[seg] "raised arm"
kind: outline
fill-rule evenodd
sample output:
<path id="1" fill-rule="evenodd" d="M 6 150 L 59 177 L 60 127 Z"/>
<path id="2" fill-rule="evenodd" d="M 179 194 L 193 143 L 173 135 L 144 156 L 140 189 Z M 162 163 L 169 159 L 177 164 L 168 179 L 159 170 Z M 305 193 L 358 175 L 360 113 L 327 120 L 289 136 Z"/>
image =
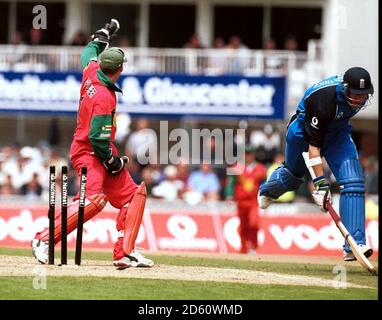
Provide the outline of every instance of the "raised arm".
<path id="1" fill-rule="evenodd" d="M 105 24 L 105 27 L 98 30 L 92 35 L 92 41 L 88 43 L 88 44 L 84 49 L 81 55 L 81 63 L 83 69 L 92 61 L 96 61 L 99 54 L 109 46 L 110 41 L 113 36 L 115 36 L 120 27 L 119 22 L 115 19 L 111 19 L 111 21 Z"/>
<path id="2" fill-rule="evenodd" d="M 97 57 L 106 47 L 107 46 L 103 43 L 92 41 L 88 43 L 88 44 L 83 50 L 81 54 L 81 65 L 84 70 L 90 62 L 91 61 L 97 61 Z"/>

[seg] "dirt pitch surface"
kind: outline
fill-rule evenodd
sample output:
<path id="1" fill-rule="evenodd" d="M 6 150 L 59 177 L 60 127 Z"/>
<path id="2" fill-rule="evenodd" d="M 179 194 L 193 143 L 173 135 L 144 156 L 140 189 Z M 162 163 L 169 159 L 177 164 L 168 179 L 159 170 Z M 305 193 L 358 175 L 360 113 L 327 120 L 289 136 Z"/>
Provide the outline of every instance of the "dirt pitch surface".
<path id="1" fill-rule="evenodd" d="M 81 266 L 75 266 L 73 260 L 69 260 L 67 266 L 49 265 L 44 265 L 38 264 L 34 258 L 28 257 L 0 255 L 0 276 L 16 276 L 33 277 L 43 272 L 47 276 L 61 277 L 65 276 L 78 277 L 107 277 L 130 278 L 157 279 L 166 279 L 188 281 L 206 281 L 227 282 L 251 284 L 295 285 L 310 286 L 329 287 L 333 287 L 333 280 L 297 275 L 292 275 L 270 272 L 266 272 L 228 268 L 201 267 L 189 266 L 178 266 L 158 264 L 151 268 L 130 268 L 123 270 L 117 270 L 107 261 L 84 260 Z M 370 288 L 368 287 L 347 283 L 347 287 L 358 288 Z"/>
<path id="2" fill-rule="evenodd" d="M 258 261 L 256 262 L 265 261 L 269 262 L 290 263 L 313 264 L 324 264 L 335 265 L 339 264 L 343 262 L 341 256 L 333 256 L 329 257 L 321 256 L 311 256 L 289 255 L 257 254 L 224 253 L 189 252 L 180 252 L 182 253 L 171 251 L 158 251 L 156 252 L 149 252 L 155 259 L 155 255 L 180 256 L 188 257 L 225 259 L 231 260 L 235 260 Z M 350 262 L 350 264 L 357 265 L 357 262 L 354 263 Z"/>

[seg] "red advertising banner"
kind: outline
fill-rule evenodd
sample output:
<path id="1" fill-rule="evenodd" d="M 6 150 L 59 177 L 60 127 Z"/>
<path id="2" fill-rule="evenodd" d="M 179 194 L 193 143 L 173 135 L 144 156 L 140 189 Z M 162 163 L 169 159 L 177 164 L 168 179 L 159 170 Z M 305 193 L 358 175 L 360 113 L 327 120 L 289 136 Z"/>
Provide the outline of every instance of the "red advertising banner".
<path id="1" fill-rule="evenodd" d="M 238 233 L 239 221 L 234 212 L 222 215 L 215 212 L 201 212 L 170 210 L 152 210 L 146 209 L 142 225 L 137 238 L 136 245 L 151 251 L 166 251 L 211 252 L 219 253 L 238 252 L 240 248 L 240 239 Z M 262 216 L 261 223 L 261 229 L 258 236 L 259 242 L 258 253 L 271 254 L 322 255 L 337 255 L 342 251 L 343 238 L 333 222 L 328 215 L 314 215 L 274 216 Z M 34 234 L 48 226 L 47 209 L 43 206 L 32 206 L 28 208 L 13 206 L 0 206 L 0 247 L 29 247 Z M 105 208 L 105 210 L 84 225 L 83 248 L 102 249 L 112 249 L 114 243 L 117 239 L 117 232 L 115 227 L 118 210 Z M 378 220 L 367 220 L 366 225 L 367 242 L 372 246 L 374 251 L 378 253 Z M 69 247 L 74 248 L 75 244 L 75 231 L 67 237 Z"/>
<path id="2" fill-rule="evenodd" d="M 263 217 L 261 221 L 261 229 L 258 235 L 259 247 L 257 253 L 280 254 L 313 255 L 321 256 L 322 255 L 337 255 L 341 252 L 344 241 L 343 237 L 332 220 L 328 216 L 306 215 L 301 215 L 297 216 L 283 216 Z M 240 221 L 235 217 L 223 217 L 224 229 L 224 236 L 227 243 L 228 252 L 237 252 L 240 247 L 240 239 L 237 230 Z M 367 241 L 376 253 L 378 250 L 378 220 L 368 220 L 366 223 L 366 229 Z"/>

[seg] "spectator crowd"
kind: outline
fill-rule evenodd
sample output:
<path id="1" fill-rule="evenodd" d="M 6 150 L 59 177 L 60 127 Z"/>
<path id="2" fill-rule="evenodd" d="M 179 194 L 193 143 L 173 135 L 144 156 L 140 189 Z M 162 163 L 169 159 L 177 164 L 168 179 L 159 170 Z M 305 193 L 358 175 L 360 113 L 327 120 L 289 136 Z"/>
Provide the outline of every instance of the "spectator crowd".
<path id="1" fill-rule="evenodd" d="M 85 46 L 91 39 L 91 35 L 79 30 L 75 33 L 70 41 L 66 45 L 73 47 L 73 52 L 63 51 L 60 55 L 56 52 L 52 55 L 49 50 L 44 54 L 44 34 L 42 29 L 32 29 L 27 33 L 16 31 L 7 51 L 3 51 L 0 57 L 0 71 L 13 71 L 26 72 L 30 71 L 43 72 L 50 70 L 72 71 L 80 70 L 79 55 L 81 51 L 75 50 Z M 233 35 L 226 39 L 219 36 L 215 38 L 211 47 L 202 44 L 199 34 L 193 34 L 183 46 L 184 49 L 207 49 L 197 57 L 197 61 L 194 69 L 187 71 L 196 74 L 204 74 L 213 75 L 224 74 L 253 73 L 259 63 L 247 46 L 238 35 Z M 297 39 L 292 35 L 288 35 L 282 45 L 278 45 L 273 38 L 266 38 L 261 45 L 262 49 L 267 52 L 267 56 L 264 60 L 264 68 L 267 73 L 274 73 L 283 74 L 287 67 L 285 55 L 281 58 L 277 50 L 299 50 Z M 173 66 L 169 59 L 156 58 L 144 55 L 129 60 L 129 72 L 154 72 L 159 70 L 169 72 L 177 72 L 180 70 L 172 70 Z M 126 36 L 120 36 L 111 44 L 125 49 L 130 48 L 130 41 Z M 177 62 L 177 67 L 186 68 L 188 64 L 183 57 L 176 56 Z M 39 47 L 36 52 L 28 50 L 30 45 Z M 40 49 L 43 55 L 38 53 Z"/>
<path id="2" fill-rule="evenodd" d="M 13 37 L 13 41 L 9 44 L 18 45 L 45 45 L 43 29 L 39 29 L 31 28 L 28 33 L 16 31 Z M 288 34 L 285 38 L 283 43 L 280 47 L 272 37 L 264 39 L 262 46 L 264 50 L 276 50 L 280 49 L 285 50 L 293 50 L 291 51 L 299 50 L 299 46 L 297 38 L 292 34 Z M 231 35 L 229 38 L 225 39 L 219 35 L 214 39 L 212 48 L 217 49 L 235 49 L 244 48 L 248 49 L 248 46 L 244 44 L 238 35 Z M 85 46 L 91 39 L 91 34 L 87 33 L 82 30 L 77 30 L 72 37 L 72 38 L 67 45 L 74 46 Z M 184 43 L 183 48 L 198 49 L 208 49 L 209 47 L 203 44 L 199 35 L 195 33 Z M 130 42 L 128 38 L 124 36 L 120 36 L 114 45 L 121 47 L 130 47 Z"/>
<path id="3" fill-rule="evenodd" d="M 225 188 L 227 179 L 226 166 L 203 163 L 194 165 L 187 159 L 181 159 L 178 164 L 159 165 L 150 160 L 145 165 L 138 161 L 140 152 L 145 153 L 149 148 L 158 152 L 167 152 L 167 150 L 156 150 L 157 142 L 148 127 L 147 119 L 141 119 L 135 122 L 135 129 L 119 142 L 119 148 L 130 157 L 129 172 L 136 183 L 145 182 L 150 197 L 171 201 L 182 199 L 190 204 L 196 204 L 203 201 L 225 200 Z M 77 176 L 71 167 L 67 157 L 67 153 L 60 153 L 59 149 L 52 147 L 47 143 L 40 143 L 35 146 L 6 145 L 0 147 L 0 197 L 19 195 L 25 196 L 29 199 L 47 199 L 49 183 L 49 166 L 55 165 L 57 178 L 60 179 L 61 167 L 65 165 L 69 166 L 69 196 L 73 196 L 77 193 L 79 184 Z M 248 134 L 245 142 L 254 148 L 255 160 L 265 165 L 268 171 L 267 176 L 284 160 L 283 153 L 280 146 L 280 135 L 271 124 L 266 124 L 262 129 L 248 130 Z M 360 153 L 361 162 L 365 173 L 366 183 L 366 190 L 368 194 L 378 194 L 378 158 L 374 156 L 364 156 Z M 284 202 L 293 202 L 297 196 L 311 202 L 310 193 L 313 187 L 307 175 L 305 184 L 297 191 L 286 194 L 278 200 Z M 332 184 L 332 191 L 337 193 L 340 189 L 326 164 L 325 174 Z M 57 182 L 58 193 L 60 186 Z M 238 138 L 236 143 L 242 141 Z M 209 143 L 212 148 L 213 143 Z"/>

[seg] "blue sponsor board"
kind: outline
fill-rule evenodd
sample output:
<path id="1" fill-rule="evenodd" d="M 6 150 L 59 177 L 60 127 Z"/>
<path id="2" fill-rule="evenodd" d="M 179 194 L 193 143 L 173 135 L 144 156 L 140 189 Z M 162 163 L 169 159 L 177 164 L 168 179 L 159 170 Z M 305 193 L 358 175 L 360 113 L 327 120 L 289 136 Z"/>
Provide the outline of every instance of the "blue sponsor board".
<path id="1" fill-rule="evenodd" d="M 118 84 L 125 94 L 118 96 L 117 112 L 126 112 L 134 114 L 183 116 L 187 115 L 200 116 L 215 116 L 244 117 L 280 120 L 284 119 L 286 81 L 284 77 L 199 76 L 177 75 L 121 75 Z M 78 73 L 14 73 L 0 73 L 0 111 L 62 112 L 76 113 L 77 109 L 82 75 Z"/>

